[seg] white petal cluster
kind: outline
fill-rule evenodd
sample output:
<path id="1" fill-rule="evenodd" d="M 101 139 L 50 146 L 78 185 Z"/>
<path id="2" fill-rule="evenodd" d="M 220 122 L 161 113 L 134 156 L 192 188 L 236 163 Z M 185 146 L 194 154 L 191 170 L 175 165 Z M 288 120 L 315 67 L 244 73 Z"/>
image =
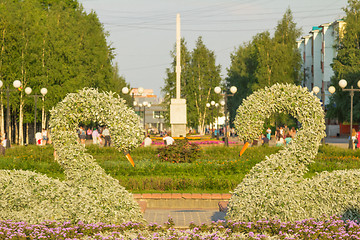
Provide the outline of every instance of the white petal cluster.
<path id="1" fill-rule="evenodd" d="M 360 207 L 360 170 L 353 170 L 324 172 L 310 179 L 304 179 L 303 175 L 308 171 L 307 165 L 312 162 L 317 153 L 320 142 L 325 135 L 324 113 L 319 99 L 314 96 L 305 88 L 289 84 L 276 84 L 271 87 L 260 90 L 248 97 L 238 109 L 235 124 L 239 137 L 244 140 L 250 140 L 257 139 L 264 126 L 264 120 L 268 118 L 273 114 L 279 112 L 290 114 L 300 122 L 301 126 L 292 142 L 277 153 L 270 156 L 253 167 L 234 191 L 229 203 L 227 218 L 236 221 L 251 221 L 263 219 L 278 218 L 285 221 L 295 221 L 300 219 L 313 218 L 317 219 L 324 215 L 328 216 L 345 214 L 348 218 L 360 219 L 359 211 Z"/>
<path id="2" fill-rule="evenodd" d="M 56 159 L 65 170 L 66 178 L 65 182 L 50 178 L 44 175 L 28 171 L 15 170 L 11 171 L 0 171 L 0 219 L 11 219 L 17 221 L 26 221 L 32 223 L 48 220 L 117 223 L 128 221 L 144 221 L 139 206 L 134 200 L 131 194 L 122 187 L 117 180 L 111 177 L 94 161 L 93 157 L 85 152 L 85 147 L 78 143 L 76 131 L 79 123 L 94 121 L 108 126 L 111 134 L 112 143 L 119 151 L 126 152 L 140 145 L 142 138 L 142 130 L 138 116 L 127 106 L 121 98 L 117 98 L 114 93 L 101 93 L 94 89 L 86 88 L 76 93 L 68 94 L 63 101 L 51 110 L 51 117 L 50 121 L 51 135 L 56 153 Z"/>

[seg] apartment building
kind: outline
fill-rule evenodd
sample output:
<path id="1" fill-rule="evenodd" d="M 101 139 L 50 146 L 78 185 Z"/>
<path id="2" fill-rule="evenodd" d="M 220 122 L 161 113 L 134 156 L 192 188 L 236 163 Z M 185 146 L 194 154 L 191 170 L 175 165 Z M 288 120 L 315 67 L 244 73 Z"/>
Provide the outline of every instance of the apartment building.
<path id="1" fill-rule="evenodd" d="M 164 115 L 166 108 L 162 104 L 162 99 L 157 97 L 154 93 L 153 89 L 142 89 L 139 91 L 140 88 L 132 88 L 129 94 L 133 96 L 134 103 L 134 107 L 135 111 L 140 117 L 142 123 L 146 132 L 157 133 L 164 130 L 168 128 L 167 124 L 165 122 Z"/>
<path id="2" fill-rule="evenodd" d="M 302 37 L 301 40 L 297 41 L 299 50 L 300 50 L 303 60 L 302 68 L 303 74 L 302 86 L 306 86 L 310 91 L 317 85 L 320 89 L 318 96 L 322 101 L 325 101 L 325 106 L 329 101 L 329 94 L 328 89 L 331 84 L 330 79 L 334 74 L 331 65 L 336 55 L 336 49 L 335 47 L 339 38 L 339 33 L 341 35 L 345 22 L 342 20 L 338 20 L 333 22 L 322 24 L 318 26 L 314 26 L 308 35 Z"/>

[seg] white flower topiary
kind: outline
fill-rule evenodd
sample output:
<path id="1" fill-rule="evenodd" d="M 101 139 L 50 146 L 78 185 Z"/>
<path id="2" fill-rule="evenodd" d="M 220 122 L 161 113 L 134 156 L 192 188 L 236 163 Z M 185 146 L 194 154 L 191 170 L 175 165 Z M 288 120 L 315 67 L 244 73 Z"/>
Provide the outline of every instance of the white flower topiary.
<path id="1" fill-rule="evenodd" d="M 57 155 L 56 159 L 62 166 L 66 175 L 66 181 L 60 181 L 35 172 L 17 170 L 11 171 L 0 170 L 0 220 L 11 219 L 17 221 L 24 221 L 35 223 L 46 220 L 96 222 L 117 223 L 128 221 L 144 221 L 139 206 L 134 200 L 131 194 L 126 191 L 124 187 L 120 186 L 118 180 L 112 178 L 94 161 L 93 157 L 85 152 L 85 147 L 78 143 L 76 130 L 80 122 L 95 121 L 100 124 L 107 125 L 110 131 L 113 145 L 120 151 L 127 152 L 139 145 L 142 139 L 142 130 L 138 116 L 124 104 L 124 100 L 115 97 L 115 93 L 101 93 L 94 89 L 85 88 L 77 93 L 68 94 L 65 99 L 52 109 L 50 123 L 52 140 Z"/>
<path id="2" fill-rule="evenodd" d="M 302 125 L 292 142 L 277 153 L 268 157 L 262 162 L 257 164 L 236 188 L 229 202 L 227 218 L 236 221 L 253 221 L 263 219 L 278 218 L 285 221 L 294 221 L 302 219 L 313 218 L 317 219 L 324 215 L 343 215 L 347 218 L 354 219 L 360 219 L 359 211 L 360 207 L 360 170 L 335 171 L 331 173 L 323 172 L 310 179 L 304 179 L 303 176 L 308 170 L 307 166 L 316 156 L 321 139 L 325 136 L 324 114 L 319 99 L 314 96 L 305 88 L 288 84 L 276 84 L 271 87 L 260 90 L 248 97 L 238 109 L 235 124 L 239 137 L 245 141 L 256 139 L 262 131 L 264 126 L 264 120 L 270 117 L 273 113 L 282 112 L 289 114 L 298 119 Z"/>

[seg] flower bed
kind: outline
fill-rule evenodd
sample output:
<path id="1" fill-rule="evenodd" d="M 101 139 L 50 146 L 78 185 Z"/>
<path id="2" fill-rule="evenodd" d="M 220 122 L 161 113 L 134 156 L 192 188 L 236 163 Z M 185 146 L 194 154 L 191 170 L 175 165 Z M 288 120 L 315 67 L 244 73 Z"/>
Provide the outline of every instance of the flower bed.
<path id="1" fill-rule="evenodd" d="M 216 140 L 193 140 L 189 139 L 189 142 L 194 143 L 200 145 L 209 145 L 216 144 L 214 145 L 223 144 L 225 143 L 224 141 Z M 164 145 L 164 142 L 160 141 L 153 141 L 152 144 L 155 145 Z M 238 144 L 238 142 L 229 141 L 229 144 Z"/>
<path id="2" fill-rule="evenodd" d="M 170 218 L 167 222 L 162 225 L 154 223 L 149 224 L 129 222 L 121 224 L 107 224 L 103 223 L 89 224 L 85 224 L 81 222 L 74 224 L 67 222 L 46 221 L 35 225 L 29 224 L 25 222 L 0 221 L 0 239 L 38 239 L 42 238 L 51 239 L 321 239 L 360 239 L 360 226 L 357 222 L 351 221 L 343 221 L 339 217 L 333 216 L 320 221 L 315 221 L 311 219 L 293 222 L 282 222 L 279 220 L 263 220 L 255 222 L 227 222 L 222 221 L 214 222 L 208 225 L 204 224 L 198 225 L 190 223 L 189 228 L 185 230 L 174 229 L 174 221 Z"/>

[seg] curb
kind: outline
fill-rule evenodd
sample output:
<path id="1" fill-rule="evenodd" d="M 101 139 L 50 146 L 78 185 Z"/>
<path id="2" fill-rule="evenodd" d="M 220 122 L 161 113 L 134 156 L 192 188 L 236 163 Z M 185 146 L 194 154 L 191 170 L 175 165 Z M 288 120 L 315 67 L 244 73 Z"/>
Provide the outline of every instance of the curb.
<path id="1" fill-rule="evenodd" d="M 135 200 L 156 199 L 196 199 L 201 200 L 199 199 L 214 200 L 228 200 L 232 197 L 230 193 L 144 193 L 142 194 L 133 194 L 133 196 Z"/>

